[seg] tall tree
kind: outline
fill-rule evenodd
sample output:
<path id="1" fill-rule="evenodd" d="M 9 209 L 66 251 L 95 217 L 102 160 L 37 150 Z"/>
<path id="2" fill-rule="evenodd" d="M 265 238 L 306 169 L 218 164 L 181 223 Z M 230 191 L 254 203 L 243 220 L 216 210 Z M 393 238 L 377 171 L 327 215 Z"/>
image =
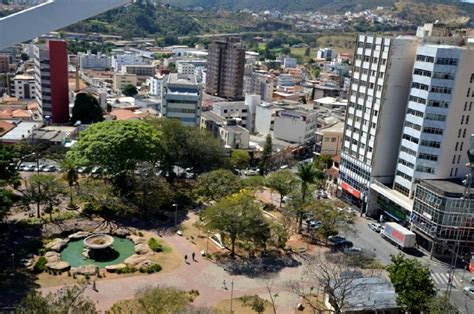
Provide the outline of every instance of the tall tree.
<path id="1" fill-rule="evenodd" d="M 30 209 L 32 205 L 36 205 L 37 217 L 39 218 L 41 214 L 41 207 L 43 207 L 45 211 L 50 214 L 50 218 L 52 221 L 52 212 L 55 206 L 59 205 L 64 194 L 65 190 L 65 185 L 57 177 L 50 175 L 35 174 L 30 177 L 26 184 L 26 188 L 23 192 L 22 203 L 25 208 Z"/>
<path id="2" fill-rule="evenodd" d="M 248 191 L 243 191 L 238 193 L 225 197 L 220 200 L 214 205 L 209 207 L 204 211 L 203 216 L 210 230 L 217 230 L 224 236 L 228 236 L 231 244 L 231 254 L 235 257 L 235 244 L 238 239 L 257 240 L 264 238 L 268 239 L 269 235 L 269 229 L 265 225 L 265 220 L 262 212 L 256 203 L 254 198 Z"/>
<path id="3" fill-rule="evenodd" d="M 415 259 L 406 257 L 402 253 L 391 257 L 391 264 L 386 267 L 391 281 L 394 286 L 397 293 L 397 303 L 410 313 L 418 313 L 426 311 L 436 293 L 434 284 L 431 278 L 430 269 L 417 260 Z"/>
<path id="4" fill-rule="evenodd" d="M 107 170 L 112 177 L 112 181 L 119 187 L 123 182 L 123 179 L 135 169 L 138 163 L 143 162 L 150 162 L 155 163 L 158 159 L 160 133 L 154 128 L 148 124 L 142 121 L 107 121 L 94 124 L 86 130 L 82 132 L 77 143 L 73 147 L 67 154 L 67 158 L 76 166 L 99 166 Z"/>
<path id="5" fill-rule="evenodd" d="M 76 97 L 72 111 L 72 122 L 81 121 L 82 124 L 89 124 L 103 121 L 103 110 L 95 97 L 89 93 L 78 93 Z"/>
<path id="6" fill-rule="evenodd" d="M 132 97 L 138 94 L 138 92 L 137 87 L 131 84 L 127 84 L 122 90 L 123 95 L 130 97 Z"/>
<path id="7" fill-rule="evenodd" d="M 251 158 L 248 152 L 244 150 L 233 150 L 231 154 L 231 163 L 234 168 L 239 169 L 244 169 L 248 167 L 250 163 Z"/>
<path id="8" fill-rule="evenodd" d="M 16 166 L 16 160 L 17 152 L 11 147 L 1 144 L 0 145 L 0 221 L 7 215 L 13 203 L 13 194 L 8 187 L 9 186 L 16 188 L 20 185 L 20 178 Z"/>
<path id="9" fill-rule="evenodd" d="M 296 176 L 297 176 L 300 182 L 301 189 L 301 196 L 302 206 L 304 206 L 309 192 L 309 185 L 316 183 L 316 179 L 318 178 L 318 172 L 312 163 L 307 164 L 298 164 Z M 298 231 L 301 232 L 302 230 L 303 215 L 303 211 L 300 211 L 298 219 Z"/>
<path id="10" fill-rule="evenodd" d="M 61 313 L 79 313 L 90 314 L 97 313 L 94 302 L 84 296 L 84 291 L 88 285 L 83 285 L 81 286 L 75 286 L 63 288 L 55 293 L 49 293 L 48 295 L 44 296 L 35 291 L 25 297 L 15 311 L 23 314 L 38 314 Z"/>
<path id="11" fill-rule="evenodd" d="M 230 170 L 220 169 L 203 174 L 198 177 L 195 192 L 198 196 L 203 202 L 216 201 L 224 197 L 238 192 L 242 188 L 242 184 L 239 177 L 233 174 Z"/>
<path id="12" fill-rule="evenodd" d="M 272 138 L 270 134 L 267 135 L 267 136 L 261 156 L 259 165 L 260 169 L 260 173 L 261 175 L 265 175 L 268 171 L 270 167 L 270 163 L 272 154 L 272 149 L 273 145 L 272 142 Z"/>
<path id="13" fill-rule="evenodd" d="M 267 178 L 266 176 L 265 182 L 266 186 L 267 186 L 273 190 L 277 191 L 280 195 L 280 207 L 281 207 L 284 196 L 290 194 L 294 189 L 297 182 L 295 176 L 290 170 L 286 169 L 284 170 L 280 170 L 276 172 L 271 173 Z"/>
<path id="14" fill-rule="evenodd" d="M 75 206 L 73 196 L 73 187 L 78 185 L 78 174 L 76 168 L 73 163 L 69 160 L 65 159 L 62 164 L 61 168 L 63 172 L 63 179 L 68 183 L 69 189 L 69 199 L 70 197 L 69 204 L 68 203 L 69 208 L 75 208 Z"/>

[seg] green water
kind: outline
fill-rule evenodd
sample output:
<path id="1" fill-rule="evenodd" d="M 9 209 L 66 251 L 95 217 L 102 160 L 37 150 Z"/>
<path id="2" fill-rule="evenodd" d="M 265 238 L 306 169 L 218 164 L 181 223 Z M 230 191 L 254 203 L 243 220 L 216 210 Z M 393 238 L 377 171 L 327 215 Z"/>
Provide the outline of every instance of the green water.
<path id="1" fill-rule="evenodd" d="M 73 267 L 77 267 L 85 265 L 96 265 L 100 268 L 105 268 L 105 266 L 117 264 L 122 263 L 125 259 L 134 254 L 134 245 L 131 241 L 127 239 L 114 236 L 113 250 L 116 251 L 114 256 L 109 259 L 105 261 L 96 261 L 92 259 L 86 259 L 82 256 L 82 252 L 84 247 L 83 243 L 83 239 L 78 240 L 69 242 L 66 248 L 62 251 L 60 255 L 62 260 L 67 262 Z"/>

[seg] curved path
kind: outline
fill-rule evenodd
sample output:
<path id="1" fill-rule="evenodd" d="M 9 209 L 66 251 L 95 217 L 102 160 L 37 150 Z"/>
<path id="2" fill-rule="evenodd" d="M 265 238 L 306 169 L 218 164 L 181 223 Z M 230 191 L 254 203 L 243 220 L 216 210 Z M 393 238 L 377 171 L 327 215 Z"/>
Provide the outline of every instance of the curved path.
<path id="1" fill-rule="evenodd" d="M 279 293 L 276 301 L 278 313 L 293 313 L 299 298 L 287 292 L 286 281 L 301 279 L 301 267 L 296 268 L 285 268 L 270 279 L 255 279 L 242 276 L 230 276 L 224 269 L 201 257 L 195 246 L 184 238 L 176 235 L 167 235 L 162 237 L 171 247 L 183 256 L 187 253 L 189 263 L 182 266 L 171 272 L 96 281 L 97 292 L 91 288 L 86 289 L 86 296 L 93 300 L 97 305 L 98 310 L 103 312 L 108 309 L 115 303 L 120 300 L 133 298 L 137 290 L 149 286 L 172 286 L 184 290 L 197 289 L 200 294 L 193 304 L 200 306 L 210 307 L 223 300 L 230 299 L 230 281 L 234 280 L 234 298 L 246 295 L 253 295 L 257 294 L 266 299 L 270 299 L 266 286 L 267 281 L 273 279 L 272 294 Z M 41 288 L 42 293 L 54 292 L 63 286 Z M 194 250 L 197 261 L 191 261 L 191 255 Z M 223 288 L 223 279 L 227 282 L 228 291 Z"/>

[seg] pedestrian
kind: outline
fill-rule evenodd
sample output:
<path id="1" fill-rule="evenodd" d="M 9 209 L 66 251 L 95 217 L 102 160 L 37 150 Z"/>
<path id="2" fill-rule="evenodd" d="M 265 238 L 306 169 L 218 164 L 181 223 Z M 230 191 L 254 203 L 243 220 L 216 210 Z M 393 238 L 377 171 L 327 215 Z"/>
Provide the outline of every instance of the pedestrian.
<path id="1" fill-rule="evenodd" d="M 185 263 L 187 263 L 187 260 L 188 256 L 186 254 L 184 257 Z"/>
<path id="2" fill-rule="evenodd" d="M 195 258 L 195 252 L 192 252 L 192 260 L 195 261 L 196 261 Z"/>
<path id="3" fill-rule="evenodd" d="M 94 279 L 93 284 L 93 290 L 97 292 L 98 292 L 96 285 L 96 281 Z"/>
<path id="4" fill-rule="evenodd" d="M 228 290 L 227 285 L 226 287 L 226 282 L 227 281 L 223 280 L 223 288 L 224 290 Z"/>

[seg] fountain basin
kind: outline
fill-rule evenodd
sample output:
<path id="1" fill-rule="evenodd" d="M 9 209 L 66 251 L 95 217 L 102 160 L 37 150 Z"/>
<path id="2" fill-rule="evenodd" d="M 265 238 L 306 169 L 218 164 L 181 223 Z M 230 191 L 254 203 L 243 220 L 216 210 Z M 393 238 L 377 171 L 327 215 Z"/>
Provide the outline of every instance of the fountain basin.
<path id="1" fill-rule="evenodd" d="M 95 250 L 105 249 L 111 247 L 114 242 L 114 238 L 112 236 L 105 234 L 94 234 L 85 238 L 83 242 L 85 247 Z"/>

